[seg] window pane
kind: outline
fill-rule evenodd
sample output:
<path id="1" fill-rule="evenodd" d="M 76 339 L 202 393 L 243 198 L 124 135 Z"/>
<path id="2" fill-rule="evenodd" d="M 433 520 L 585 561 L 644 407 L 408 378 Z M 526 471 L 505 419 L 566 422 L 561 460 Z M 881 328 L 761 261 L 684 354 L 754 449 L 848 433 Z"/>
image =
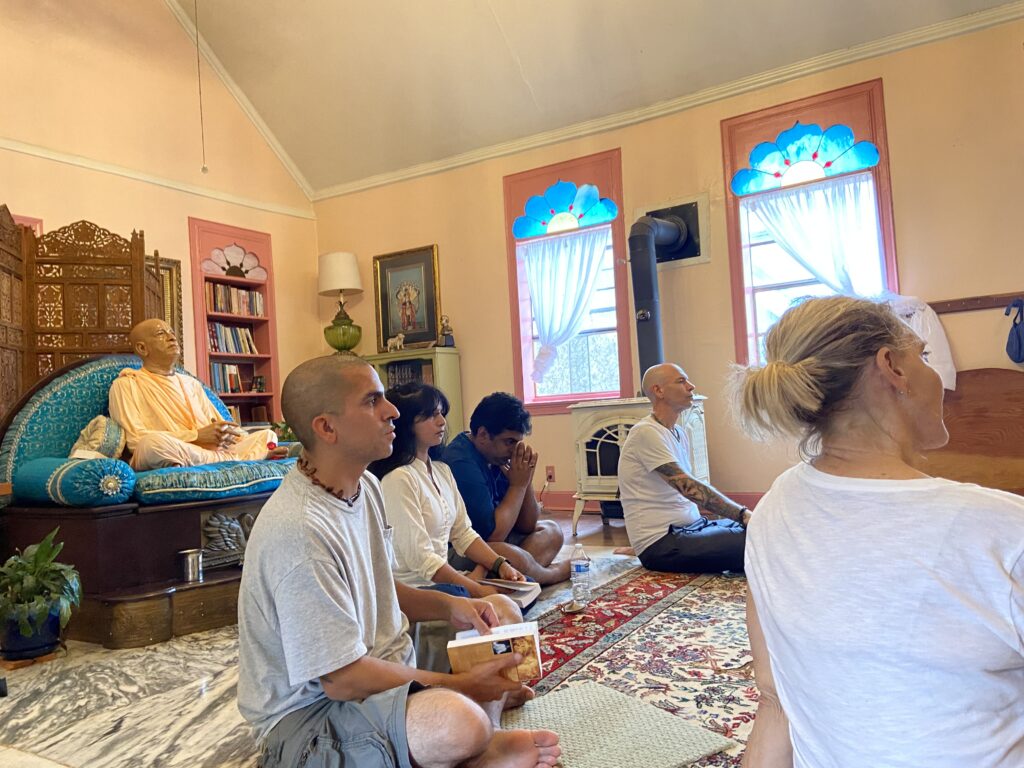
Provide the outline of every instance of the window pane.
<path id="1" fill-rule="evenodd" d="M 617 334 L 612 330 L 600 333 L 580 334 L 559 349 L 557 357 L 541 383 L 535 385 L 535 396 L 546 396 L 615 391 L 619 389 Z M 533 346 L 535 355 L 539 350 L 540 343 L 535 341 Z"/>
<path id="2" fill-rule="evenodd" d="M 775 242 L 755 245 L 750 248 L 750 259 L 752 279 L 755 287 L 813 280 L 814 276 Z"/>
<path id="3" fill-rule="evenodd" d="M 834 291 L 820 283 L 809 284 L 774 290 L 755 291 L 754 296 L 756 323 L 755 332 L 759 335 L 766 333 L 770 328 L 787 309 L 801 299 L 811 296 L 827 296 L 834 295 Z"/>

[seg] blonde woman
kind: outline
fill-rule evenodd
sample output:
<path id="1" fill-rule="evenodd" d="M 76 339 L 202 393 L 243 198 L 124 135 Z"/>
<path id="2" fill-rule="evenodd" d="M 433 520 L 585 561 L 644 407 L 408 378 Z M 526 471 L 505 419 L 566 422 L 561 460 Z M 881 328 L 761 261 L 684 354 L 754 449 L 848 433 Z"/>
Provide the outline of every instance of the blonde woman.
<path id="1" fill-rule="evenodd" d="M 767 365 L 746 370 L 740 378 L 741 414 L 752 433 L 800 435 L 805 461 L 782 474 L 756 508 L 747 532 L 748 626 L 761 700 L 743 764 L 749 768 L 896 768 L 1020 768 L 1024 758 L 1024 499 L 1008 493 L 931 477 L 914 467 L 922 451 L 943 446 L 948 439 L 942 414 L 943 390 L 938 373 L 927 364 L 924 343 L 883 304 L 842 297 L 810 299 L 788 311 L 766 336 Z"/>

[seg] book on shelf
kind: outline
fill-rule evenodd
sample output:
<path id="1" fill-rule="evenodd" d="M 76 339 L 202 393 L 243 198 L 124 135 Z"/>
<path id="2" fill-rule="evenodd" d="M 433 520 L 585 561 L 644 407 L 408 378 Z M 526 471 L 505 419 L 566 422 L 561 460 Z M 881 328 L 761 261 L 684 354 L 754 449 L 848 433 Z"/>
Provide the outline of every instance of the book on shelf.
<path id="1" fill-rule="evenodd" d="M 216 392 L 223 394 L 234 394 L 246 391 L 245 385 L 242 381 L 239 366 L 235 364 L 217 363 L 210 363 L 210 373 L 211 385 Z"/>
<path id="2" fill-rule="evenodd" d="M 264 302 L 262 294 L 256 290 L 248 290 L 224 284 L 207 281 L 205 287 L 206 308 L 208 312 L 239 315 L 250 317 L 264 317 Z"/>
<path id="3" fill-rule="evenodd" d="M 387 372 L 387 378 L 386 387 L 390 388 L 410 382 L 418 381 L 422 380 L 423 361 L 417 360 L 407 360 L 388 363 L 386 370 Z"/>
<path id="4" fill-rule="evenodd" d="M 541 586 L 536 582 L 528 581 L 522 582 L 496 578 L 485 578 L 477 580 L 480 584 L 498 588 L 501 594 L 505 595 L 518 605 L 521 610 L 532 604 L 540 596 Z"/>
<path id="5" fill-rule="evenodd" d="M 228 405 L 227 408 L 230 415 L 230 420 L 236 424 L 240 424 L 241 422 L 239 407 L 235 405 Z"/>
<path id="6" fill-rule="evenodd" d="M 518 665 L 506 669 L 501 673 L 510 680 L 521 682 L 539 679 L 541 675 L 541 660 L 539 634 L 537 621 L 494 627 L 488 635 L 481 635 L 475 630 L 466 630 L 457 633 L 455 639 L 448 642 L 447 649 L 452 671 L 456 674 L 469 671 L 473 667 L 493 660 L 505 654 L 518 653 L 522 655 L 522 660 Z"/>
<path id="7" fill-rule="evenodd" d="M 211 322 L 207 324 L 211 352 L 219 352 L 233 354 L 258 355 L 259 352 L 254 340 L 251 329 L 245 326 L 231 326 L 216 322 Z"/>

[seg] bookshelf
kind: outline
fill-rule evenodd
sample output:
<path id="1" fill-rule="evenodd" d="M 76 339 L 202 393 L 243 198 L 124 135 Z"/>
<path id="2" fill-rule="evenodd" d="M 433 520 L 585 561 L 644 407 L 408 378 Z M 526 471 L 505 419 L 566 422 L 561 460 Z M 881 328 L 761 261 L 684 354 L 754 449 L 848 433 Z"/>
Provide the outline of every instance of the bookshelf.
<path id="1" fill-rule="evenodd" d="M 447 435 L 449 440 L 461 431 L 468 429 L 463 408 L 459 356 L 458 350 L 453 347 L 434 347 L 421 349 L 407 349 L 399 351 L 363 356 L 376 370 L 386 389 L 409 380 L 423 380 L 441 390 L 449 400 L 450 406 Z"/>
<path id="2" fill-rule="evenodd" d="M 269 235 L 213 222 L 189 218 L 198 376 L 217 392 L 239 422 L 245 424 L 281 420 L 272 262 Z"/>

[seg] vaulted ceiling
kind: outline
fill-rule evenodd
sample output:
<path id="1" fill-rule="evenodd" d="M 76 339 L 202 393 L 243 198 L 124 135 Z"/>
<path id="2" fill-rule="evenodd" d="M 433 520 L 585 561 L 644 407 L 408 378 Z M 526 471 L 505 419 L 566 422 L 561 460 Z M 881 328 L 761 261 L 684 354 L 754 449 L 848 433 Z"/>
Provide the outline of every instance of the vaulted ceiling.
<path id="1" fill-rule="evenodd" d="M 212 62 L 231 82 L 308 193 L 315 198 L 429 170 L 529 143 L 544 143 L 572 133 L 600 130 L 680 107 L 693 95 L 715 96 L 716 89 L 756 86 L 752 76 L 859 46 L 864 56 L 871 55 L 871 42 L 887 39 L 887 50 L 920 42 L 909 32 L 936 24 L 929 37 L 942 37 L 945 22 L 981 12 L 981 25 L 999 21 L 997 6 L 1022 16 L 1021 2 L 1005 4 L 998 0 L 521 0 L 294 0 L 198 0 L 199 28 Z M 166 0 L 186 27 L 194 21 L 193 0 Z"/>

